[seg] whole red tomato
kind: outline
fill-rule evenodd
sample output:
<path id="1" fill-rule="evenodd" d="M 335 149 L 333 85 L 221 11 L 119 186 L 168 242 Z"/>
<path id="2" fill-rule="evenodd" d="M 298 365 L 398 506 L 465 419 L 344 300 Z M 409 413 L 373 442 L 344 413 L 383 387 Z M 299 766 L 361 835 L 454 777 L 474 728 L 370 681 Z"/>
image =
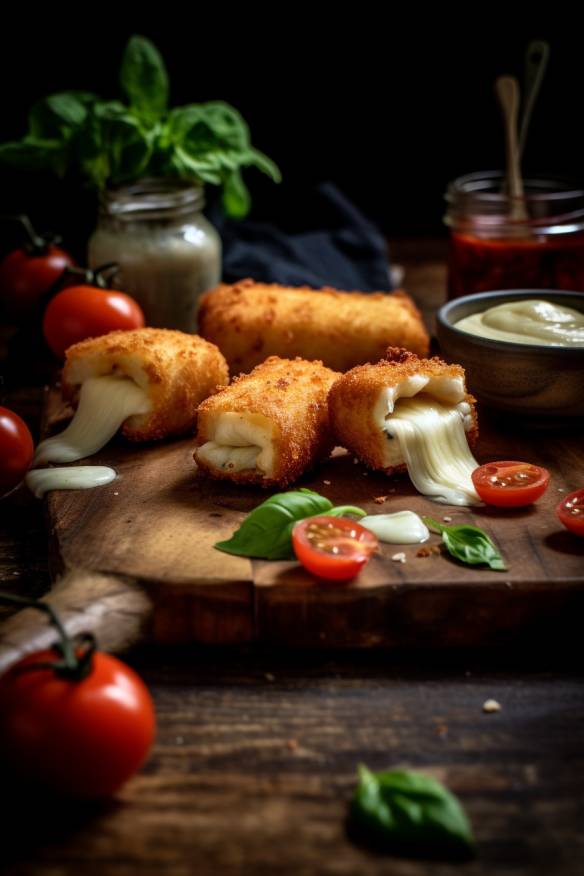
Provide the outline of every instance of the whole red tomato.
<path id="1" fill-rule="evenodd" d="M 145 323 L 144 314 L 135 300 L 123 292 L 98 288 L 90 285 L 77 285 L 62 290 L 49 303 L 46 309 L 43 322 L 43 329 L 46 341 L 51 349 L 58 357 L 63 358 L 66 350 L 72 345 L 87 338 L 103 335 L 115 330 L 129 330 L 143 327 Z"/>
<path id="2" fill-rule="evenodd" d="M 25 248 L 17 249 L 6 256 L 0 264 L 0 302 L 11 317 L 21 318 L 31 313 L 42 298 L 62 275 L 66 268 L 74 265 L 74 260 L 66 251 L 54 245 L 48 245 L 38 252 L 30 251 Z"/>
<path id="3" fill-rule="evenodd" d="M 51 668 L 35 667 L 40 663 L 55 662 L 61 657 L 55 649 L 29 655 L 0 678 L 0 754 L 13 768 L 35 782 L 43 784 L 59 792 L 89 799 L 111 796 L 142 765 L 152 744 L 155 731 L 155 712 L 148 689 L 134 671 L 113 656 L 100 652 L 93 653 L 88 674 L 80 680 L 60 676 Z"/>
<path id="4" fill-rule="evenodd" d="M 0 407 L 0 497 L 9 492 L 21 482 L 31 463 L 34 450 L 33 438 L 25 422 L 14 412 L 4 407 Z"/>

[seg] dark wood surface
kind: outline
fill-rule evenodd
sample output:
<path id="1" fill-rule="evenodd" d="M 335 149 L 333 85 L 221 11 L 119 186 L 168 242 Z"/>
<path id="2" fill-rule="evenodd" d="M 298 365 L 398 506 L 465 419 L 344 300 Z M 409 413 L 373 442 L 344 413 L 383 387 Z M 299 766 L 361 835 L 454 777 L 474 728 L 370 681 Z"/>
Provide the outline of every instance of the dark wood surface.
<path id="1" fill-rule="evenodd" d="M 584 754 L 582 742 L 584 700 L 579 640 L 558 641 L 553 616 L 534 647 L 484 651 L 362 652 L 295 651 L 239 648 L 145 648 L 133 651 L 128 658 L 149 684 L 156 703 L 159 726 L 157 742 L 146 767 L 109 806 L 94 808 L 48 800 L 13 786 L 2 786 L 7 813 L 3 817 L 0 859 L 7 874 L 130 876 L 134 874 L 278 874 L 455 874 L 579 874 L 584 872 Z M 479 846 L 476 861 L 459 866 L 388 858 L 354 845 L 346 836 L 344 820 L 359 761 L 377 769 L 402 764 L 435 774 L 461 797 L 473 822 Z M 4 589 L 40 594 L 49 586 L 44 526 L 41 507 L 19 493 L 0 504 L 0 575 Z M 430 306 L 443 292 L 443 268 L 423 255 L 430 250 L 418 243 L 407 245 L 409 287 Z M 11 387 L 6 401 L 36 424 L 40 405 L 39 389 Z M 501 713 L 483 714 L 482 703 L 492 696 L 502 704 Z"/>
<path id="2" fill-rule="evenodd" d="M 147 639 L 171 643 L 189 642 L 224 644 L 251 642 L 294 647 L 414 647 L 500 643 L 522 635 L 539 636 L 550 620 L 573 636 L 573 620 L 584 610 L 584 541 L 564 531 L 554 511 L 560 497 L 584 483 L 584 435 L 580 429 L 557 431 L 523 430 L 507 418 L 498 421 L 481 409 L 479 442 L 475 451 L 479 462 L 495 459 L 527 459 L 550 469 L 553 484 L 536 506 L 510 510 L 443 506 L 419 495 L 407 476 L 389 478 L 355 463 L 353 457 L 338 447 L 332 458 L 301 479 L 301 485 L 322 493 L 336 505 L 355 503 L 371 514 L 408 509 L 459 524 L 466 523 L 487 529 L 509 565 L 505 573 L 460 564 L 445 556 L 418 557 L 419 545 L 385 545 L 353 582 L 321 582 L 293 562 L 252 561 L 215 551 L 214 543 L 230 536 L 265 495 L 256 488 L 215 481 L 198 472 L 193 462 L 193 438 L 143 447 L 114 440 L 93 461 L 116 468 L 118 479 L 97 490 L 51 492 L 47 502 L 55 568 L 74 571 L 58 592 L 60 611 L 76 606 L 70 622 L 78 623 L 82 606 L 88 606 L 83 621 L 100 639 L 112 631 L 111 611 L 99 611 L 98 601 L 110 601 L 114 592 L 123 611 L 118 613 L 119 644 L 109 639 L 115 650 L 133 638 L 138 620 L 129 605 L 142 609 L 141 633 Z M 46 410 L 51 431 L 61 431 L 65 411 L 58 389 L 50 393 Z M 27 613 L 32 638 L 44 621 L 35 612 Z M 92 586 L 77 583 L 78 576 L 92 574 Z M 390 558 L 402 550 L 407 560 L 402 565 Z M 136 588 L 142 589 L 147 598 L 137 603 Z M 441 540 L 433 535 L 430 546 Z"/>

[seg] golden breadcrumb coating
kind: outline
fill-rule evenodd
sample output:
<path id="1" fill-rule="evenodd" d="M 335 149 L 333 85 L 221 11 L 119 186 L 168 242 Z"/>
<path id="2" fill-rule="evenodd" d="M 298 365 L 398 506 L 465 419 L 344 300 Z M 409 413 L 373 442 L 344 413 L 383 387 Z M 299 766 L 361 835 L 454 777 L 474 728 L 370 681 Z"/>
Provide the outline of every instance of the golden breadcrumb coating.
<path id="1" fill-rule="evenodd" d="M 383 470 L 388 474 L 407 470 L 405 464 L 387 467 L 384 461 L 384 454 L 386 437 L 375 418 L 374 413 L 381 394 L 387 388 L 394 387 L 417 375 L 440 379 L 459 378 L 465 388 L 465 372 L 461 365 L 448 364 L 438 357 L 424 359 L 406 350 L 391 347 L 386 350 L 386 357 L 377 363 L 358 366 L 342 376 L 333 386 L 329 394 L 329 409 L 331 425 L 337 443 L 347 448 L 372 469 Z M 478 423 L 474 397 L 465 392 L 458 401 L 466 401 L 471 407 L 472 423 L 466 434 L 470 447 L 474 445 L 478 437 Z M 423 389 L 420 391 L 435 394 L 431 390 Z"/>
<path id="2" fill-rule="evenodd" d="M 346 371 L 356 365 L 379 359 L 389 344 L 398 345 L 424 356 L 429 351 L 429 337 L 418 310 L 410 297 L 403 292 L 377 293 L 342 292 L 331 288 L 316 290 L 307 287 L 295 288 L 257 283 L 248 279 L 232 285 L 221 285 L 202 296 L 198 317 L 200 334 L 219 346 L 227 360 L 232 374 L 249 371 L 269 355 L 291 358 L 297 355 L 309 360 L 319 359 L 328 367 L 338 371 Z"/>
<path id="3" fill-rule="evenodd" d="M 252 483 L 267 487 L 277 485 L 282 487 L 292 482 L 315 463 L 329 455 L 334 445 L 329 424 L 327 397 L 329 390 L 339 375 L 326 367 L 319 361 L 307 361 L 300 358 L 289 360 L 272 356 L 247 375 L 240 375 L 225 389 L 205 401 L 199 406 L 197 444 L 199 448 L 212 439 L 217 418 L 221 413 L 230 412 L 253 415 L 258 414 L 270 421 L 273 427 L 273 464 L 271 476 L 267 477 L 257 468 L 237 472 L 224 470 L 208 464 L 196 450 L 195 457 L 198 465 L 214 477 L 227 479 L 242 483 Z"/>
<path id="4" fill-rule="evenodd" d="M 173 330 L 149 328 L 128 331 L 116 331 L 103 336 L 87 339 L 70 347 L 66 352 L 66 359 L 62 374 L 62 390 L 64 398 L 75 403 L 81 383 L 92 377 L 111 375 L 131 378 L 146 392 L 152 402 L 152 410 L 145 414 L 132 416 L 125 421 L 121 431 L 131 441 L 150 441 L 195 431 L 197 407 L 205 398 L 227 385 L 229 380 L 227 364 L 218 348 L 201 337 Z"/>

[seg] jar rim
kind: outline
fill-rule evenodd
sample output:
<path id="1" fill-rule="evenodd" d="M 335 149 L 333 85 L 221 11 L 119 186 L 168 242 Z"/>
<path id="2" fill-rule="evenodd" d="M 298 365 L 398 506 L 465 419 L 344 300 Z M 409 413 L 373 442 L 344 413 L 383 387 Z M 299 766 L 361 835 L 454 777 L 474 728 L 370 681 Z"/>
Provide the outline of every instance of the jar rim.
<path id="1" fill-rule="evenodd" d="M 507 174 L 501 170 L 490 170 L 470 173 L 458 177 L 448 183 L 445 198 L 449 203 L 460 197 L 474 198 L 481 202 L 491 204 L 509 203 L 512 199 L 502 189 Z M 584 199 L 584 182 L 557 174 L 543 173 L 526 176 L 523 180 L 524 194 L 522 200 L 535 203 L 542 203 L 579 198 Z"/>
<path id="2" fill-rule="evenodd" d="M 165 217 L 171 214 L 178 216 L 196 211 L 201 211 L 205 207 L 204 186 L 182 178 L 154 177 L 144 177 L 133 182 L 104 189 L 100 195 L 100 207 L 103 212 L 118 219 L 157 218 Z"/>

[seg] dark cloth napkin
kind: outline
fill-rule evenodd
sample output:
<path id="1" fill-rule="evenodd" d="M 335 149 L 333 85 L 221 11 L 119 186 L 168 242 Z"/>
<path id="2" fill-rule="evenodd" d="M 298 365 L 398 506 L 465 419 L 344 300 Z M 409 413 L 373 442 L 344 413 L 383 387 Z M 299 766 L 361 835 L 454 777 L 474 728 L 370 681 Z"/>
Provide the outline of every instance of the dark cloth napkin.
<path id="1" fill-rule="evenodd" d="M 274 221 L 269 223 L 250 220 L 228 220 L 217 208 L 211 208 L 209 215 L 221 235 L 223 243 L 223 278 L 225 282 L 233 282 L 248 277 L 261 282 L 272 282 L 284 285 L 332 286 L 344 290 L 387 291 L 391 289 L 390 271 L 386 243 L 379 229 L 331 183 L 325 183 L 318 186 L 310 198 L 303 197 L 302 212 L 311 228 L 299 230 L 286 227 L 286 216 L 274 215 Z"/>

